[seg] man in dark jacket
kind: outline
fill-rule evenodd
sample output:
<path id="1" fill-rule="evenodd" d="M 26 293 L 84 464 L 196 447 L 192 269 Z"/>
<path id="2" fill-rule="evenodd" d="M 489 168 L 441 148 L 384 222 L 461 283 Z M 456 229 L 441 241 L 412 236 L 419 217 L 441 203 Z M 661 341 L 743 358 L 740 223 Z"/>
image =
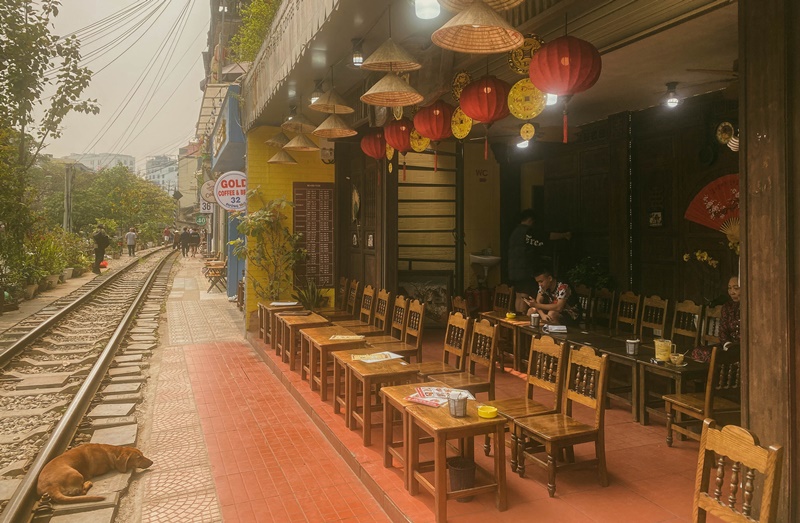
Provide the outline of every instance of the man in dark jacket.
<path id="1" fill-rule="evenodd" d="M 110 239 L 106 233 L 104 227 L 101 223 L 97 228 L 92 237 L 96 245 L 95 252 L 95 260 L 92 269 L 95 274 L 100 274 L 100 263 L 104 260 L 105 250 L 110 243 Z"/>
<path id="2" fill-rule="evenodd" d="M 187 227 L 184 227 L 182 232 L 180 236 L 181 247 L 182 257 L 186 257 L 189 248 L 190 240 L 190 234 Z"/>

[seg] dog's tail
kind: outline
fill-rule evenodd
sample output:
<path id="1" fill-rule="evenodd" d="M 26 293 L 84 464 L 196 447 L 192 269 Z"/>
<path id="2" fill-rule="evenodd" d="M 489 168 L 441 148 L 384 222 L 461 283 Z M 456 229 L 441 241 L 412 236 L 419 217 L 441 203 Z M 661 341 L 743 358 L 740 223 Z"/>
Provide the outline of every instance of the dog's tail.
<path id="1" fill-rule="evenodd" d="M 71 496 L 67 496 L 63 494 L 60 490 L 55 490 L 48 493 L 51 500 L 60 503 L 77 503 L 101 501 L 107 499 L 103 496 L 93 496 L 87 495 Z"/>

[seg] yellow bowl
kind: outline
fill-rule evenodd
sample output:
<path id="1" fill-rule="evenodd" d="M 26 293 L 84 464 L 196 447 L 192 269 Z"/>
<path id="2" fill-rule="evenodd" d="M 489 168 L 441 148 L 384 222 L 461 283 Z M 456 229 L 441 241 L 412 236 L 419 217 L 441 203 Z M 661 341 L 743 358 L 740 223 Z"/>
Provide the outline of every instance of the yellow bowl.
<path id="1" fill-rule="evenodd" d="M 477 409 L 479 416 L 485 418 L 495 418 L 497 415 L 497 408 L 492 406 L 484 405 L 480 405 Z"/>
<path id="2" fill-rule="evenodd" d="M 506 317 L 510 319 L 515 318 L 517 315 L 514 313 L 508 312 L 510 313 L 506 313 Z"/>
<path id="3" fill-rule="evenodd" d="M 670 354 L 670 359 L 672 364 L 677 366 L 678 365 L 682 365 L 684 361 L 684 355 L 680 353 L 672 353 L 674 354 Z"/>

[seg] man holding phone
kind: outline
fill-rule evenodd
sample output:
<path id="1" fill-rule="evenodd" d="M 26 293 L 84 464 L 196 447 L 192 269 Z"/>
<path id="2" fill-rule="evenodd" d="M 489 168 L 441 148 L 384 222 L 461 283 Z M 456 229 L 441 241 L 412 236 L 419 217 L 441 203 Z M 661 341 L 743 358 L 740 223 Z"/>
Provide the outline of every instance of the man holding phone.
<path id="1" fill-rule="evenodd" d="M 580 304 L 567 283 L 557 281 L 548 267 L 536 270 L 535 280 L 539 287 L 536 297 L 524 298 L 524 302 L 528 305 L 527 315 L 538 313 L 543 323 L 558 325 L 578 325 L 580 314 Z"/>

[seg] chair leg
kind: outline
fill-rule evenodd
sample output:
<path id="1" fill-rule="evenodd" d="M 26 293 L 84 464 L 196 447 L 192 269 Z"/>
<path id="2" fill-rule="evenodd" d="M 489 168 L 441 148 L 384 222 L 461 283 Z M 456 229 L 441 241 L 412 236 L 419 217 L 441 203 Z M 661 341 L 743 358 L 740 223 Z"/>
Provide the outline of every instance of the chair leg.
<path id="1" fill-rule="evenodd" d="M 517 467 L 516 471 L 520 478 L 524 478 L 525 474 L 525 457 L 524 453 L 525 451 L 526 437 L 523 433 L 518 435 L 517 440 Z"/>
<path id="2" fill-rule="evenodd" d="M 598 462 L 598 475 L 601 486 L 606 487 L 609 485 L 606 463 L 605 449 L 604 444 L 604 437 L 601 431 L 595 443 L 596 451 L 596 455 Z"/>
<path id="3" fill-rule="evenodd" d="M 673 432 L 672 427 L 674 419 L 674 411 L 672 408 L 672 404 L 668 401 L 665 402 L 666 414 L 666 428 L 667 432 L 666 439 L 666 443 L 668 447 L 671 447 L 673 442 Z"/>
<path id="4" fill-rule="evenodd" d="M 574 446 L 570 446 L 565 448 L 565 461 L 568 463 L 575 463 Z"/>
<path id="5" fill-rule="evenodd" d="M 484 451 L 486 457 L 490 456 L 491 448 L 491 438 L 490 434 L 487 433 L 485 436 L 484 447 Z"/>
<path id="6" fill-rule="evenodd" d="M 561 449 L 551 447 L 552 446 L 549 442 L 546 446 L 547 459 L 548 479 L 547 490 L 548 488 L 549 497 L 553 498 L 556 490 L 556 483 L 555 485 L 557 467 L 556 464 L 556 458 L 553 452 L 557 452 Z"/>
<path id="7" fill-rule="evenodd" d="M 517 472 L 518 468 L 518 439 L 515 426 L 510 427 L 511 439 L 511 450 L 510 463 L 512 472 Z"/>

